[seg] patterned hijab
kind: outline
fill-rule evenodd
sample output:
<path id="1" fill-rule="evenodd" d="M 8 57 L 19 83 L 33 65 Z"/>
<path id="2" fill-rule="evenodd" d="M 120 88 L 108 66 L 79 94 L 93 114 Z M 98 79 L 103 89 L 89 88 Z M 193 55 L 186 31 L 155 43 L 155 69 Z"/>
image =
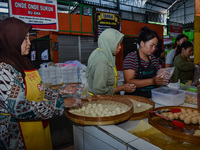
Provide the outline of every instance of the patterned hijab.
<path id="1" fill-rule="evenodd" d="M 23 42 L 27 34 L 31 29 L 32 27 L 24 22 L 18 19 L 13 17 L 9 17 L 0 22 L 0 62 L 4 62 L 11 65 L 12 66 L 17 70 L 23 74 L 24 77 L 24 70 L 28 70 L 33 69 L 33 66 L 30 61 L 26 56 L 22 56 L 21 53 L 21 45 Z"/>

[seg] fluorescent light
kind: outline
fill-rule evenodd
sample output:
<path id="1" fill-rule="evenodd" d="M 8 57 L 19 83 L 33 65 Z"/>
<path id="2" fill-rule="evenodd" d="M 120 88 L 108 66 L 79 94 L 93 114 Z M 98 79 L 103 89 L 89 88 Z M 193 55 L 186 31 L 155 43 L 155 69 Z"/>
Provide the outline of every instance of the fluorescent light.
<path id="1" fill-rule="evenodd" d="M 0 8 L 0 13 L 8 13 L 8 8 Z"/>

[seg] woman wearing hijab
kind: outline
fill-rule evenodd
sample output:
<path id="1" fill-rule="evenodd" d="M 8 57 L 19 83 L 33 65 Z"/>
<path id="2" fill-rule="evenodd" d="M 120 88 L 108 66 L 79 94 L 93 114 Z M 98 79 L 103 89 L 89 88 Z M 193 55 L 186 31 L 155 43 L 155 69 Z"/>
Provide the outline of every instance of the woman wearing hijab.
<path id="1" fill-rule="evenodd" d="M 112 95 L 121 91 L 132 92 L 135 90 L 135 86 L 132 84 L 127 83 L 121 86 L 117 86 L 117 72 L 115 64 L 115 57 L 117 54 L 121 49 L 121 43 L 123 39 L 124 35 L 118 31 L 114 29 L 105 29 L 100 35 L 98 39 L 98 48 L 95 49 L 90 56 L 88 60 L 88 64 L 86 74 L 87 79 L 88 83 L 88 88 L 90 95 Z"/>
<path id="2" fill-rule="evenodd" d="M 44 90 L 42 81 L 37 70 L 33 67 L 31 63 L 26 56 L 29 52 L 31 43 L 29 37 L 29 31 L 31 30 L 31 26 L 18 19 L 11 17 L 4 20 L 0 22 L 0 149 L 7 150 L 13 150 L 24 149 L 28 150 L 32 149 L 37 150 L 52 150 L 52 145 L 48 121 L 53 115 L 62 115 L 64 111 L 65 107 L 70 107 L 75 106 L 80 104 L 80 101 L 76 102 L 77 98 L 70 101 L 66 99 L 65 100 L 61 99 L 55 91 L 48 90 Z"/>

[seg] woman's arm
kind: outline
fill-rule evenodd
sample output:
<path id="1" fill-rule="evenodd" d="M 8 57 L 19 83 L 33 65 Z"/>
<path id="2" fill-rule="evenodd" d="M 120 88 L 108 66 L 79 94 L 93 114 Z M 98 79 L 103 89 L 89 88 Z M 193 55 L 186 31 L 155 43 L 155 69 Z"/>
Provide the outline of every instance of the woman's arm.
<path id="1" fill-rule="evenodd" d="M 136 87 L 134 84 L 133 84 L 128 83 L 124 84 L 120 86 L 115 87 L 114 89 L 114 93 L 117 93 L 121 91 L 124 91 L 128 93 L 131 93 L 135 91 Z"/>
<path id="2" fill-rule="evenodd" d="M 21 73 L 17 72 L 14 68 L 9 65 L 5 65 L 4 67 L 3 65 L 0 81 L 0 95 L 3 108 L 0 110 L 3 110 L 3 113 L 7 113 L 11 115 L 15 118 L 17 119 L 30 120 L 39 120 L 48 119 L 52 117 L 54 115 L 62 115 L 64 111 L 65 105 L 63 99 L 57 98 L 54 103 L 50 100 L 45 100 L 38 102 L 33 101 L 29 101 L 26 99 L 25 90 L 25 86 L 23 82 L 23 77 L 22 79 Z"/>
<path id="3" fill-rule="evenodd" d="M 163 78 L 159 76 L 156 76 L 152 78 L 146 79 L 135 79 L 135 71 L 130 69 L 126 70 L 123 71 L 124 75 L 125 82 L 134 84 L 137 88 L 139 88 L 151 85 L 165 85 L 167 84 L 167 80 L 166 80 Z"/>
<path id="4" fill-rule="evenodd" d="M 137 88 L 143 87 L 151 85 L 155 84 L 154 83 L 154 82 L 153 78 L 147 79 L 135 79 L 135 70 L 127 69 L 129 70 L 125 70 L 123 71 L 124 75 L 125 82 L 134 84 Z"/>

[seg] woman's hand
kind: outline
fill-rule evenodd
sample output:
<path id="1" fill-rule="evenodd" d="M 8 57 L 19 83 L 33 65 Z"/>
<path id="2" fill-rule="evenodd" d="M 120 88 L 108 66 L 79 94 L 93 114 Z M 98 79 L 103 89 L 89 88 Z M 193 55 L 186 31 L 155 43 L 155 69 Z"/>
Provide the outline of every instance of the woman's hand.
<path id="1" fill-rule="evenodd" d="M 127 83 L 123 85 L 123 91 L 128 92 L 126 93 L 131 93 L 135 91 L 136 87 L 134 84 Z"/>
<path id="2" fill-rule="evenodd" d="M 159 75 L 155 76 L 156 77 L 152 78 L 153 85 L 167 85 L 168 84 L 168 80 L 164 78 L 161 76 L 157 76 Z"/>
<path id="3" fill-rule="evenodd" d="M 65 105 L 66 108 L 75 107 L 81 107 L 82 106 L 82 102 L 81 99 L 76 98 L 72 97 L 70 98 L 68 98 L 64 99 Z"/>

